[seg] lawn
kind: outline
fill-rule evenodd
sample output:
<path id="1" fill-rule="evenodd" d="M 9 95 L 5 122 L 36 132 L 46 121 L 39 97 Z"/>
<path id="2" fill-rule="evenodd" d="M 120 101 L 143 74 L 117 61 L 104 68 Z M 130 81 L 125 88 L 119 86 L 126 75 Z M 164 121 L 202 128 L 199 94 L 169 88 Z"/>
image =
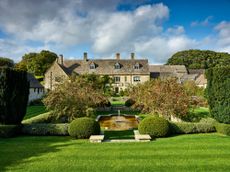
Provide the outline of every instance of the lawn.
<path id="1" fill-rule="evenodd" d="M 26 114 L 24 118 L 25 119 L 27 119 L 38 115 L 44 113 L 48 111 L 46 110 L 45 106 L 29 106 L 28 105 Z"/>
<path id="2" fill-rule="evenodd" d="M 229 171 L 230 167 L 230 137 L 225 136 L 213 133 L 215 134 L 205 134 L 183 135 L 173 137 L 158 139 L 154 141 L 146 143 L 89 143 L 88 140 L 74 140 L 69 137 L 52 137 L 46 136 L 41 137 L 27 136 L 23 136 L 15 138 L 5 139 L 0 139 L 0 171 L 39 171 L 85 171 L 83 172 L 119 171 L 131 172 L 138 171 L 167 171 L 195 171 L 211 171 L 215 172 L 220 171 Z"/>

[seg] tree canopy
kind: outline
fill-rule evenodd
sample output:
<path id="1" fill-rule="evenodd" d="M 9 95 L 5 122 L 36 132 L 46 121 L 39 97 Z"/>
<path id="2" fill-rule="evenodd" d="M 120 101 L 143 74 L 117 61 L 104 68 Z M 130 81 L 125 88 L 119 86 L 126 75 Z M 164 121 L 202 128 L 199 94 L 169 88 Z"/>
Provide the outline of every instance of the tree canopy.
<path id="1" fill-rule="evenodd" d="M 190 107 L 190 97 L 187 93 L 185 89 L 184 90 L 183 85 L 179 84 L 175 78 L 168 78 L 170 79 L 163 80 L 159 79 L 153 80 L 148 81 L 142 84 L 135 86 L 129 90 L 129 94 L 130 98 L 134 100 L 135 102 L 134 106 L 141 107 L 142 107 L 142 111 L 147 112 L 153 114 L 158 114 L 163 116 L 168 119 L 172 118 L 171 117 L 171 116 L 178 117 L 182 118 L 187 115 L 188 112 Z"/>
<path id="2" fill-rule="evenodd" d="M 44 103 L 49 110 L 52 110 L 57 119 L 65 118 L 69 121 L 70 121 L 75 118 L 86 116 L 88 107 L 89 108 L 94 108 L 100 105 L 108 103 L 108 101 L 106 97 L 105 97 L 103 93 L 103 89 L 99 86 L 97 85 L 97 81 L 100 76 L 92 75 L 88 76 L 84 75 L 80 75 L 80 76 L 74 78 L 73 76 L 70 80 L 67 80 L 62 83 L 55 88 L 55 90 L 50 91 L 47 96 L 44 100 Z M 96 80 L 90 80 L 94 78 Z"/>
<path id="3" fill-rule="evenodd" d="M 31 53 L 25 54 L 22 58 L 22 59 L 16 66 L 16 68 L 22 70 L 27 71 L 34 74 L 38 76 L 43 76 L 46 71 L 58 57 L 57 54 L 54 53 L 46 50 L 43 50 L 39 53 Z"/>
<path id="4" fill-rule="evenodd" d="M 187 51 L 182 51 L 175 53 L 172 57 L 168 59 L 167 64 L 170 65 L 184 65 L 189 69 L 207 69 L 211 67 L 220 66 L 225 66 L 230 65 L 230 54 L 227 53 L 217 52 L 206 50 L 185 50 Z"/>
<path id="5" fill-rule="evenodd" d="M 14 61 L 8 58 L 2 57 L 0 57 L 0 67 L 4 67 L 2 66 L 9 67 L 13 67 L 14 65 Z"/>

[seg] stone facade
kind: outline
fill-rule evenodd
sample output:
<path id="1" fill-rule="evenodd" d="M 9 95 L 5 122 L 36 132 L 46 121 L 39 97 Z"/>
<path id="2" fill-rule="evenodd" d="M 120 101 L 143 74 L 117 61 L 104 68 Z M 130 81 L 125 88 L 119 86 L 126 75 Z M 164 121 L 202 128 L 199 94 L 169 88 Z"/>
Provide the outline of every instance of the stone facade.
<path id="1" fill-rule="evenodd" d="M 142 83 L 149 80 L 150 78 L 148 66 L 148 59 L 135 59 L 132 53 L 130 59 L 120 59 L 120 55 L 117 53 L 115 59 L 88 59 L 85 52 L 83 60 L 63 60 L 62 56 L 53 63 L 53 65 L 49 68 L 45 74 L 45 88 L 50 90 L 55 89 L 56 84 L 68 78 L 73 72 L 79 74 L 90 74 L 94 73 L 100 75 L 100 76 L 107 75 L 114 79 L 113 87 L 116 92 L 121 92 L 119 91 L 124 90 L 131 85 L 134 85 L 138 83 Z"/>

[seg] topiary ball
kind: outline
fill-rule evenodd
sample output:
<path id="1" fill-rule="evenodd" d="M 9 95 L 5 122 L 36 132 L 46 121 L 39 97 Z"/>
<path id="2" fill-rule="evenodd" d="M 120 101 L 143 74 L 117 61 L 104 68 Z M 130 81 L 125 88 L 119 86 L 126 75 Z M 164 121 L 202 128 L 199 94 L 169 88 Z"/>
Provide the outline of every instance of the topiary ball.
<path id="1" fill-rule="evenodd" d="M 166 119 L 159 117 L 156 116 L 152 117 L 148 117 L 142 120 L 138 126 L 138 131 L 139 129 L 140 134 L 149 134 L 152 138 L 159 137 L 164 137 L 168 134 L 169 130 L 169 123 Z"/>
<path id="2" fill-rule="evenodd" d="M 70 136 L 75 138 L 82 139 L 88 138 L 92 135 L 95 135 L 100 134 L 100 127 L 99 123 L 94 120 L 94 119 L 86 117 L 82 117 L 74 120 L 70 123 L 68 130 Z"/>

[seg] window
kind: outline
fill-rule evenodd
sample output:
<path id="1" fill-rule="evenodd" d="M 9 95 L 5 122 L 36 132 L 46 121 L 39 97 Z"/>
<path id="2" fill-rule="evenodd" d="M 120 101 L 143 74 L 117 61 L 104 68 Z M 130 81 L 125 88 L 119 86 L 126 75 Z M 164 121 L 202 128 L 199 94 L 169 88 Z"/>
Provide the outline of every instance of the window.
<path id="1" fill-rule="evenodd" d="M 114 77 L 114 81 L 116 82 L 120 82 L 120 77 L 116 76 L 118 77 Z"/>
<path id="2" fill-rule="evenodd" d="M 37 92 L 38 95 L 40 91 L 38 87 Z"/>
<path id="3" fill-rule="evenodd" d="M 36 92 L 36 88 L 34 88 L 34 92 Z"/>
<path id="4" fill-rule="evenodd" d="M 137 63 L 134 65 L 134 69 L 140 69 L 140 65 L 141 64 Z"/>
<path id="5" fill-rule="evenodd" d="M 119 63 L 116 63 L 114 66 L 115 69 L 120 69 L 121 67 Z"/>
<path id="6" fill-rule="evenodd" d="M 90 69 L 95 69 L 96 67 L 94 63 L 91 63 L 90 65 Z"/>
<path id="7" fill-rule="evenodd" d="M 125 76 L 125 82 L 127 82 L 127 76 Z"/>
<path id="8" fill-rule="evenodd" d="M 140 82 L 140 76 L 134 76 L 133 79 L 134 82 Z"/>

